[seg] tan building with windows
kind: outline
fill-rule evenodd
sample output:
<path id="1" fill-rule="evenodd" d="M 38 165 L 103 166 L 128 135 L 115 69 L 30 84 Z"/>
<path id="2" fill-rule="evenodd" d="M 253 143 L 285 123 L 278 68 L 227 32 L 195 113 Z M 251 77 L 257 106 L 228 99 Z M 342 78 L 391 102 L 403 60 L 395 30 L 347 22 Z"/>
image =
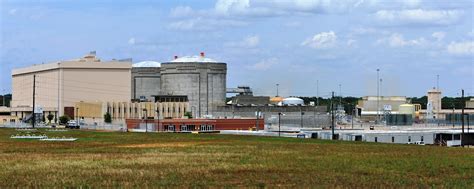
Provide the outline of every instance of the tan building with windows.
<path id="1" fill-rule="evenodd" d="M 75 119 L 79 119 L 88 124 L 99 123 L 104 123 L 104 116 L 108 111 L 110 114 L 112 119 L 112 123 L 117 124 L 124 124 L 126 119 L 142 119 L 146 117 L 149 119 L 155 119 L 184 118 L 186 112 L 190 112 L 189 106 L 189 102 L 185 101 L 179 102 L 173 102 L 105 102 L 79 102 L 75 104 L 77 112 Z"/>
<path id="2" fill-rule="evenodd" d="M 45 64 L 37 64 L 29 67 L 12 70 L 12 89 L 11 114 L 22 119 L 27 119 L 31 115 L 33 102 L 33 86 L 35 83 L 35 106 L 41 108 L 46 115 L 51 114 L 56 116 L 67 115 L 74 117 L 75 106 L 76 102 L 95 102 L 118 101 L 128 102 L 131 98 L 131 71 L 132 65 L 130 59 L 124 60 L 115 60 L 103 62 L 95 56 L 95 52 L 91 52 L 82 58 L 71 60 L 61 61 Z"/>

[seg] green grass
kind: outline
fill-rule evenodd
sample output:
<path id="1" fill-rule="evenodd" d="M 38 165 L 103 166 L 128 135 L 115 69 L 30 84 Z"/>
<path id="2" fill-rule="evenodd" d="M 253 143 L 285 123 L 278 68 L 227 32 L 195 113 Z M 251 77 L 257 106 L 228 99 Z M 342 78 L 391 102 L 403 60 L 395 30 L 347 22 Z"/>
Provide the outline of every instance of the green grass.
<path id="1" fill-rule="evenodd" d="M 446 188 L 474 188 L 474 149 L 467 149 L 430 146 L 400 145 L 303 139 L 287 138 L 219 135 L 215 134 L 129 133 L 95 132 L 91 131 L 73 131 L 53 133 L 41 131 L 49 136 L 66 136 L 81 138 L 75 142 L 45 142 L 36 140 L 10 139 L 10 135 L 19 133 L 11 129 L 0 129 L 0 188 L 23 187 L 157 187 L 318 187 L 396 188 L 400 187 L 419 188 L 435 187 Z"/>

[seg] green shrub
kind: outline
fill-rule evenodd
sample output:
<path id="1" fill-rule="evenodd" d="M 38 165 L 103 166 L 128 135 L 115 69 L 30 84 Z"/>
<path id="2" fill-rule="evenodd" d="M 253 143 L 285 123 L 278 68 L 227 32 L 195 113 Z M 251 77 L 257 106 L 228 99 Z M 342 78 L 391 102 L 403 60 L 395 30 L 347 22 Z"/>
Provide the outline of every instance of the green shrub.
<path id="1" fill-rule="evenodd" d="M 111 123 L 112 121 L 112 120 L 111 116 L 109 112 L 105 113 L 107 114 L 104 114 L 104 122 L 107 123 Z"/>
<path id="2" fill-rule="evenodd" d="M 66 115 L 62 115 L 64 116 L 60 116 L 59 119 L 59 123 L 62 124 L 66 124 L 70 119 L 70 117 Z"/>

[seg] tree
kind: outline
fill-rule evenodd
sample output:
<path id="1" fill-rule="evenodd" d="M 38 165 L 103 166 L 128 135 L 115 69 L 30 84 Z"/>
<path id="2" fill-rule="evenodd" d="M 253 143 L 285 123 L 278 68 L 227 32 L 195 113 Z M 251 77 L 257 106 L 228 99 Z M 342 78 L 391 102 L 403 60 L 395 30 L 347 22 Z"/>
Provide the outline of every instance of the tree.
<path id="1" fill-rule="evenodd" d="M 105 113 L 107 114 L 104 114 L 104 122 L 107 123 L 111 123 L 112 121 L 112 120 L 111 116 L 109 112 Z"/>
<path id="2" fill-rule="evenodd" d="M 190 112 L 185 112 L 184 115 L 185 116 L 189 118 L 193 118 L 192 115 L 192 113 Z"/>
<path id="3" fill-rule="evenodd" d="M 52 114 L 48 114 L 47 118 L 49 123 L 50 124 L 51 124 L 51 120 L 53 120 L 54 116 Z"/>
<path id="4" fill-rule="evenodd" d="M 61 116 L 60 115 L 59 120 L 60 124 L 68 124 L 66 123 L 70 120 L 69 116 L 65 115 Z"/>

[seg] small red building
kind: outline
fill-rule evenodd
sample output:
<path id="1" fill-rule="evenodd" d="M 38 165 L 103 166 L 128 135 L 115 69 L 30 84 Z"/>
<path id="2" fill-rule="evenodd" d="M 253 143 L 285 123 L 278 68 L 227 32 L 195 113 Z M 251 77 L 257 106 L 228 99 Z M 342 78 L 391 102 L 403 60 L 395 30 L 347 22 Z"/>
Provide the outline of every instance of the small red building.
<path id="1" fill-rule="evenodd" d="M 255 129 L 257 120 L 255 119 L 249 119 L 242 118 L 238 119 L 159 119 L 161 120 L 153 119 L 126 119 L 127 129 L 145 129 L 145 125 L 147 125 L 149 131 L 158 131 L 175 132 L 198 131 L 204 131 L 227 130 L 246 130 Z M 264 130 L 264 120 L 259 118 L 258 123 L 258 130 Z"/>

